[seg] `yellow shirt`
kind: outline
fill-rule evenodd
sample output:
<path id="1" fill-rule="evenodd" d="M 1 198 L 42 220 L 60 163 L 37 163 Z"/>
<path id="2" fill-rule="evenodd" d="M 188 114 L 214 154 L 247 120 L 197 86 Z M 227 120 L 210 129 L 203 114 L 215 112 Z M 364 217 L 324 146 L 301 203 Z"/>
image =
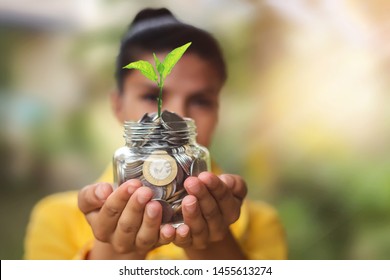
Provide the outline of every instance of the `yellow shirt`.
<path id="1" fill-rule="evenodd" d="M 38 202 L 32 212 L 26 233 L 24 259 L 84 259 L 93 244 L 94 238 L 92 231 L 83 214 L 77 207 L 77 191 L 71 191 L 51 195 Z M 240 217 L 231 227 L 232 232 L 246 255 L 250 259 L 287 259 L 287 247 L 284 229 L 281 224 L 275 209 L 263 202 L 251 201 L 247 199 L 243 204 Z M 147 259 L 187 259 L 182 249 L 171 243 L 152 250 L 148 255 Z M 113 182 L 111 166 L 103 174 L 98 182 Z"/>

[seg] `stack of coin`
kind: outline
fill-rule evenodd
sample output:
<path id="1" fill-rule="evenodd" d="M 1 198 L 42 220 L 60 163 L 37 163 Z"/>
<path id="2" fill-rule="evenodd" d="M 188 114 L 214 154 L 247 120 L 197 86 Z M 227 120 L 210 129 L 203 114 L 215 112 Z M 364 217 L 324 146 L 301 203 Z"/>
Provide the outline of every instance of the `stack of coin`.
<path id="1" fill-rule="evenodd" d="M 167 111 L 163 111 L 159 119 L 156 114 L 145 114 L 137 123 L 131 122 L 125 122 L 125 136 L 127 145 L 130 149 L 118 149 L 118 151 L 114 156 L 114 174 L 117 186 L 130 179 L 139 179 L 143 185 L 152 189 L 154 194 L 153 199 L 157 201 L 162 205 L 163 213 L 162 223 L 170 223 L 175 226 L 181 224 L 183 219 L 181 209 L 181 202 L 186 193 L 184 186 L 184 180 L 190 176 L 198 176 L 202 171 L 207 171 L 209 166 L 207 149 L 195 143 L 194 139 L 196 135 L 194 129 L 188 126 L 193 120 L 180 118 L 177 114 Z"/>

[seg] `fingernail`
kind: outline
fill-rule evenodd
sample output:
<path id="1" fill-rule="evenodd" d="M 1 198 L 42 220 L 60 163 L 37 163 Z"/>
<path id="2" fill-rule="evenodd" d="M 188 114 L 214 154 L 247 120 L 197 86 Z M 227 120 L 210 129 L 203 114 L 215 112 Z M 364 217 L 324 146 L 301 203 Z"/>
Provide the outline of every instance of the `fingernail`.
<path id="1" fill-rule="evenodd" d="M 156 209 L 150 205 L 148 205 L 146 209 L 147 215 L 151 218 L 156 218 L 158 214 L 158 210 Z"/>
<path id="2" fill-rule="evenodd" d="M 190 184 L 189 183 L 188 188 L 192 193 L 198 193 L 200 189 L 198 184 L 196 183 L 192 183 L 194 184 Z"/>
<path id="3" fill-rule="evenodd" d="M 180 236 L 184 238 L 185 237 L 188 235 L 189 231 L 189 230 L 188 226 L 182 225 L 177 229 L 177 232 Z"/>
<path id="4" fill-rule="evenodd" d="M 199 176 L 199 177 L 205 184 L 210 185 L 212 184 L 214 180 L 213 179 L 214 175 L 212 173 L 208 172 L 202 172 Z"/>
<path id="5" fill-rule="evenodd" d="M 100 186 L 97 186 L 95 190 L 95 195 L 99 198 L 97 199 L 103 200 L 107 199 L 106 198 L 104 191 L 103 186 L 99 185 Z"/>
<path id="6" fill-rule="evenodd" d="M 193 202 L 189 204 L 186 204 L 185 207 L 190 213 L 194 213 L 196 209 L 196 201 Z"/>
<path id="7" fill-rule="evenodd" d="M 132 195 L 139 186 L 138 186 L 131 184 L 132 185 L 128 186 L 127 190 L 130 195 Z"/>
<path id="8" fill-rule="evenodd" d="M 227 187 L 232 187 L 234 183 L 233 177 L 232 179 L 231 176 L 227 175 L 220 175 L 219 178 L 224 182 Z"/>
<path id="9" fill-rule="evenodd" d="M 147 196 L 138 194 L 138 195 L 137 199 L 140 204 L 145 204 L 149 199 Z"/>

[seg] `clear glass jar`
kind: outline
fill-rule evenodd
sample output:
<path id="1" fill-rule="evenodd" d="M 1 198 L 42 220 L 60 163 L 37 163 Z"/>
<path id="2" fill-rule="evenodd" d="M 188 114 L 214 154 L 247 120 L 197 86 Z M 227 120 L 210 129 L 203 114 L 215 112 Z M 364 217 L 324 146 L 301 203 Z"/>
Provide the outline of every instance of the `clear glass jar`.
<path id="1" fill-rule="evenodd" d="M 188 118 L 183 119 L 175 114 L 164 111 L 159 119 L 153 118 L 146 115 L 138 122 L 128 121 L 124 123 L 124 131 L 125 145 L 115 151 L 113 158 L 114 180 L 114 189 L 129 179 L 139 179 L 143 185 L 152 189 L 154 193 L 153 200 L 159 201 L 162 206 L 163 211 L 162 224 L 169 223 L 176 227 L 184 222 L 181 209 L 181 202 L 183 198 L 187 193 L 183 185 L 186 178 L 190 176 L 196 176 L 203 171 L 210 171 L 210 160 L 209 151 L 203 146 L 199 145 L 196 141 L 196 127 L 194 121 Z"/>

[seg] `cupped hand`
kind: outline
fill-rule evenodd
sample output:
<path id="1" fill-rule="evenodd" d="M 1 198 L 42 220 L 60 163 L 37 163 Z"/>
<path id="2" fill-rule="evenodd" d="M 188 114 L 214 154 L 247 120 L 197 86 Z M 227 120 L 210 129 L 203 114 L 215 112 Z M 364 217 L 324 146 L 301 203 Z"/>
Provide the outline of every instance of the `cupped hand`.
<path id="1" fill-rule="evenodd" d="M 182 208 L 184 220 L 184 224 L 177 228 L 174 243 L 182 248 L 205 249 L 210 243 L 223 240 L 229 230 L 229 225 L 235 222 L 239 217 L 242 203 L 247 193 L 247 189 L 245 181 L 239 175 L 225 174 L 218 176 L 208 172 L 203 172 L 197 177 L 190 177 L 185 181 L 184 186 L 189 195 L 185 196 L 182 202 Z"/>
<path id="2" fill-rule="evenodd" d="M 153 193 L 149 188 L 142 186 L 141 181 L 133 179 L 124 183 L 114 191 L 111 185 L 107 183 L 99 183 L 86 186 L 79 192 L 78 199 L 78 204 L 80 209 L 84 214 L 93 231 L 96 240 L 95 245 L 90 254 L 94 258 L 144 258 L 149 250 L 161 245 L 169 243 L 174 239 L 175 231 L 173 227 L 169 225 L 164 225 L 160 230 L 162 214 L 162 209 L 160 204 L 156 201 L 152 201 Z"/>

